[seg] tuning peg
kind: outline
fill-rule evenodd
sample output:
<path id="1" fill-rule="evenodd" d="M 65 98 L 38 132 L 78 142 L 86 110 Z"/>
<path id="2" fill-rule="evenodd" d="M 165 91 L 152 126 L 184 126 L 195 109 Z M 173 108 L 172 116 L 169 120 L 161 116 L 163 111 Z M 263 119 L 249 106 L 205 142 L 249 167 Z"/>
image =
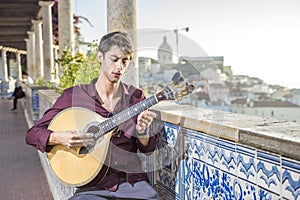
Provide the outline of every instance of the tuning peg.
<path id="1" fill-rule="evenodd" d="M 185 87 L 183 83 L 179 83 L 175 85 L 174 88 L 179 89 L 177 88 L 183 89 L 181 88 L 185 88 Z"/>
<path id="2" fill-rule="evenodd" d="M 173 75 L 172 80 L 172 81 L 176 83 L 176 84 L 180 82 L 183 82 L 184 81 L 184 77 L 182 76 L 181 72 L 177 72 Z"/>
<path id="3" fill-rule="evenodd" d="M 182 97 L 179 97 L 175 99 L 178 101 L 182 100 Z"/>

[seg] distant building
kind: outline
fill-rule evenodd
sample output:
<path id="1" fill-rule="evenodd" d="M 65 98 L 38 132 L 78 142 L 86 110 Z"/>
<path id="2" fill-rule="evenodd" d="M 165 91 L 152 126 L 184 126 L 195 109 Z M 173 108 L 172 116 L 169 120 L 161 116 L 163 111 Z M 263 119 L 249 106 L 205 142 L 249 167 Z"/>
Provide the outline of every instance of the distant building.
<path id="1" fill-rule="evenodd" d="M 201 71 L 201 77 L 206 80 L 209 82 L 207 83 L 221 83 L 225 81 L 226 80 L 222 80 L 221 76 L 221 72 L 218 70 L 211 68 L 206 68 Z"/>
<path id="2" fill-rule="evenodd" d="M 200 76 L 200 79 L 208 81 L 210 83 L 222 83 L 228 80 L 228 78 L 227 73 L 223 72 L 224 70 L 223 61 L 223 57 L 221 56 L 209 57 L 191 57 L 185 56 L 179 58 L 179 65 L 178 70 L 182 72 L 186 77 L 194 75 L 196 75 Z"/>
<path id="3" fill-rule="evenodd" d="M 300 122 L 300 106 L 297 105 L 286 101 L 270 100 L 266 100 L 256 101 L 245 98 L 241 98 L 243 99 L 237 99 L 231 102 L 231 112 L 242 114 L 255 115 L 255 116 L 275 118 L 281 120 Z"/>
<path id="4" fill-rule="evenodd" d="M 184 76 L 187 77 L 194 75 L 196 75 L 200 76 L 200 71 L 195 68 L 195 66 L 194 66 L 189 62 L 181 62 L 179 65 L 178 70 L 181 71 Z"/>
<path id="5" fill-rule="evenodd" d="M 295 89 L 291 90 L 291 95 L 287 98 L 289 102 L 291 102 L 298 105 L 299 107 L 300 105 L 300 89 Z"/>
<path id="6" fill-rule="evenodd" d="M 179 63 L 185 63 L 187 62 L 193 65 L 196 69 L 200 71 L 205 68 L 209 68 L 218 69 L 222 70 L 224 65 L 223 64 L 224 60 L 223 56 L 205 57 L 194 57 L 184 56 L 179 58 Z"/>
<path id="7" fill-rule="evenodd" d="M 163 38 L 163 43 L 159 46 L 158 53 L 158 60 L 159 64 L 172 64 L 173 62 L 173 55 L 171 46 L 167 43 L 167 38 L 165 35 Z"/>
<path id="8" fill-rule="evenodd" d="M 164 77 L 164 81 L 168 83 L 169 82 L 171 82 L 173 75 L 178 71 L 174 69 L 167 69 L 163 71 L 165 72 L 163 73 Z"/>
<path id="9" fill-rule="evenodd" d="M 210 102 L 214 105 L 230 105 L 229 96 L 229 91 L 226 85 L 225 85 L 218 83 L 214 83 L 212 84 L 207 84 L 205 87 L 206 92 L 209 96 Z"/>
<path id="10" fill-rule="evenodd" d="M 232 67 L 230 66 L 223 66 L 223 72 L 228 76 L 232 76 L 233 74 Z"/>
<path id="11" fill-rule="evenodd" d="M 138 57 L 139 73 L 142 75 L 146 74 L 144 73 L 149 73 L 151 70 L 151 58 L 143 57 Z"/>

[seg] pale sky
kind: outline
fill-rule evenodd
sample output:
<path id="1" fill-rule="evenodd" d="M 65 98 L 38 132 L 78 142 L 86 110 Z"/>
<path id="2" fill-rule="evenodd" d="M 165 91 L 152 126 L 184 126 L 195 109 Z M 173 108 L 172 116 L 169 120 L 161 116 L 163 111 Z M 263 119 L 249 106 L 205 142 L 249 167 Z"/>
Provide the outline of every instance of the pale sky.
<path id="1" fill-rule="evenodd" d="M 157 48 L 162 42 L 162 37 L 166 35 L 174 52 L 176 50 L 175 35 L 173 30 L 189 27 L 189 32 L 179 31 L 180 35 L 178 45 L 180 56 L 224 56 L 224 65 L 230 65 L 235 75 L 241 74 L 260 78 L 270 84 L 279 84 L 291 88 L 300 88 L 300 63 L 297 58 L 300 58 L 300 0 L 136 0 L 137 4 L 137 29 L 142 29 L 153 30 L 153 35 L 147 33 L 147 37 L 141 33 L 141 38 L 146 37 L 148 41 L 153 41 L 148 48 Z M 93 29 L 86 21 L 79 25 L 81 27 L 83 36 L 86 41 L 92 41 L 99 38 L 106 33 L 106 0 L 73 0 L 73 9 L 76 14 L 86 17 L 94 25 Z"/>

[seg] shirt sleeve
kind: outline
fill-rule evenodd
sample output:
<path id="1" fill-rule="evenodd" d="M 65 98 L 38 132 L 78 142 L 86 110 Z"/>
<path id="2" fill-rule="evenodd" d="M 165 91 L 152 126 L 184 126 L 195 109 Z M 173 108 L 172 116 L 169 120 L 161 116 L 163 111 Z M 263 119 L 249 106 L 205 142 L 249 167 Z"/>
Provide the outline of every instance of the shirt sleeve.
<path id="1" fill-rule="evenodd" d="M 26 143 L 41 151 L 42 152 L 48 152 L 50 151 L 52 146 L 47 145 L 50 135 L 52 131 L 47 129 L 51 121 L 59 112 L 68 107 L 67 103 L 65 102 L 68 102 L 68 95 L 64 92 L 57 100 L 53 106 L 48 110 L 45 113 L 41 119 L 32 127 L 27 131 L 25 138 Z"/>
<path id="2" fill-rule="evenodd" d="M 137 145 L 139 150 L 143 153 L 149 153 L 153 152 L 156 148 L 157 139 L 156 135 L 149 137 L 149 142 L 147 146 L 144 146 L 137 138 Z"/>

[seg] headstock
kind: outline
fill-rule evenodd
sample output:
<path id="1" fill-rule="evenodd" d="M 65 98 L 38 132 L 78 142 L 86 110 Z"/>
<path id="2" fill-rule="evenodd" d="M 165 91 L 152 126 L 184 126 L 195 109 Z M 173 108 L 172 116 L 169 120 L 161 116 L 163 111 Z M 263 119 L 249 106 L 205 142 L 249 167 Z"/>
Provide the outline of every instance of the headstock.
<path id="1" fill-rule="evenodd" d="M 172 78 L 172 82 L 165 87 L 159 92 L 156 95 L 156 99 L 157 97 L 158 101 L 167 100 L 174 100 L 178 101 L 181 100 L 191 93 L 192 93 L 194 89 L 194 85 L 191 84 L 186 81 L 180 72 L 176 72 L 173 76 Z"/>

